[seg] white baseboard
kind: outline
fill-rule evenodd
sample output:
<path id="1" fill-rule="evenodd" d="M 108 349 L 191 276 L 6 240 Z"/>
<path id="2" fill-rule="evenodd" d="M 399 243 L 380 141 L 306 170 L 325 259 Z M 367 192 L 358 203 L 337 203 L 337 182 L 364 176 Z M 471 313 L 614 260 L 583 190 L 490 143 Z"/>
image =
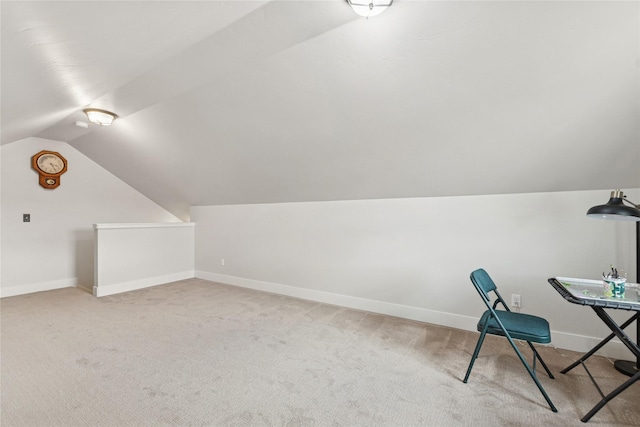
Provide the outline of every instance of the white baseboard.
<path id="1" fill-rule="evenodd" d="M 188 279 L 194 277 L 194 273 L 193 269 L 188 271 L 173 273 L 168 275 L 158 276 L 118 283 L 103 285 L 98 284 L 93 286 L 93 296 L 100 297 L 120 293 L 136 290 L 168 283 L 180 280 Z"/>
<path id="2" fill-rule="evenodd" d="M 470 331 L 475 331 L 478 319 L 473 317 L 380 301 L 279 284 L 203 271 L 195 270 L 195 277 L 220 283 L 274 293 L 319 302 L 387 315 Z M 585 353 L 598 344 L 602 338 L 577 335 L 560 331 L 552 331 L 552 342 L 554 347 L 575 351 L 581 353 Z M 630 359 L 632 356 L 628 349 L 618 340 L 614 339 L 596 354 L 613 358 Z"/>
<path id="3" fill-rule="evenodd" d="M 551 330 L 553 346 L 563 349 L 572 350 L 581 353 L 586 353 L 598 344 L 604 337 L 592 337 Z M 631 360 L 634 357 L 621 341 L 616 338 L 614 338 L 595 354 L 615 359 Z"/>
<path id="4" fill-rule="evenodd" d="M 416 307 L 333 293 L 249 279 L 196 270 L 196 278 L 263 291 L 319 302 L 392 316 L 467 330 L 476 330 L 477 319 L 472 317 L 437 311 Z"/>
<path id="5" fill-rule="evenodd" d="M 436 311 L 415 307 L 380 301 L 327 292 L 256 280 L 201 271 L 196 271 L 196 278 L 263 291 L 319 302 L 392 316 L 429 323 L 454 327 L 460 329 L 475 330 L 477 319 L 471 317 Z"/>
<path id="6" fill-rule="evenodd" d="M 70 278 L 52 281 L 27 284 L 10 286 L 0 288 L 0 298 L 8 297 L 27 294 L 38 292 L 78 286 L 78 280 L 76 276 L 72 278 Z"/>

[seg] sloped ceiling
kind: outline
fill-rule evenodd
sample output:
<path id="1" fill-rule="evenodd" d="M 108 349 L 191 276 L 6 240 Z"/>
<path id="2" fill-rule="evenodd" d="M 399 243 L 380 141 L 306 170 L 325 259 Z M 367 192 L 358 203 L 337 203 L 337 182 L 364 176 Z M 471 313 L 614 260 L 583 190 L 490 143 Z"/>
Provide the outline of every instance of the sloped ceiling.
<path id="1" fill-rule="evenodd" d="M 354 14 L 344 0 L 236 1 L 57 2 L 2 1 L 2 144 L 33 136 L 67 142 L 165 208 L 186 220 L 191 205 L 443 196 L 604 189 L 640 187 L 640 2 L 510 1 L 443 2 L 398 0 L 382 14 L 367 21 Z M 115 111 L 120 117 L 112 127 L 76 128 L 73 122 L 86 119 L 81 109 L 89 106 Z"/>

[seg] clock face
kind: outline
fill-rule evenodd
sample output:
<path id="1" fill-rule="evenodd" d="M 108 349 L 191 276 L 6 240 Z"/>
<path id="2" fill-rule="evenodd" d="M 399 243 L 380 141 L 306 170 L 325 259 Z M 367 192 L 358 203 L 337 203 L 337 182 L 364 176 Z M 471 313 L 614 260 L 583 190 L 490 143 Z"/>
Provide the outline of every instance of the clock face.
<path id="1" fill-rule="evenodd" d="M 40 156 L 37 160 L 37 165 L 39 169 L 48 174 L 54 175 L 60 173 L 64 168 L 64 161 L 58 156 L 54 154 L 48 153 Z"/>
<path id="2" fill-rule="evenodd" d="M 60 176 L 67 171 L 67 161 L 60 153 L 56 152 L 43 150 L 31 157 L 31 165 L 39 173 L 39 182 L 41 186 L 47 189 L 56 189 L 60 184 Z"/>

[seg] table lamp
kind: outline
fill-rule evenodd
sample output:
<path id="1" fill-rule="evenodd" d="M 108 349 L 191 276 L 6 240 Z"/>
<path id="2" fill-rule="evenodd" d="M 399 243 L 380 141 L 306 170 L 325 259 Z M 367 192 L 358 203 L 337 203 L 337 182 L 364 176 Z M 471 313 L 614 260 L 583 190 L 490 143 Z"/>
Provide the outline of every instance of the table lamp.
<path id="1" fill-rule="evenodd" d="M 587 217 L 602 219 L 632 221 L 636 221 L 636 283 L 640 283 L 640 206 L 629 201 L 619 189 L 612 191 L 609 201 L 604 205 L 595 206 L 589 209 L 587 213 Z M 640 370 L 640 357 L 635 361 L 616 360 L 613 364 L 618 371 L 627 375 L 632 376 Z M 636 323 L 636 342 L 640 344 L 640 319 Z M 626 201 L 630 206 L 625 205 Z"/>

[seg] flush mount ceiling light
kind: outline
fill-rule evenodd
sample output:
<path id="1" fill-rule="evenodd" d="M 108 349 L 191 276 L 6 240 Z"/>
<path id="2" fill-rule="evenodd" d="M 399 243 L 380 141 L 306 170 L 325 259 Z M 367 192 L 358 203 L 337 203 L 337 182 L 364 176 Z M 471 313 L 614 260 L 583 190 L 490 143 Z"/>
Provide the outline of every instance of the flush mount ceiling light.
<path id="1" fill-rule="evenodd" d="M 393 0 L 346 0 L 353 9 L 355 13 L 366 18 L 378 15 L 384 11 L 388 7 L 393 3 Z"/>
<path id="2" fill-rule="evenodd" d="M 103 126 L 107 126 L 111 125 L 118 116 L 111 112 L 105 110 L 90 108 L 88 108 L 83 110 L 87 116 L 90 122 Z"/>

